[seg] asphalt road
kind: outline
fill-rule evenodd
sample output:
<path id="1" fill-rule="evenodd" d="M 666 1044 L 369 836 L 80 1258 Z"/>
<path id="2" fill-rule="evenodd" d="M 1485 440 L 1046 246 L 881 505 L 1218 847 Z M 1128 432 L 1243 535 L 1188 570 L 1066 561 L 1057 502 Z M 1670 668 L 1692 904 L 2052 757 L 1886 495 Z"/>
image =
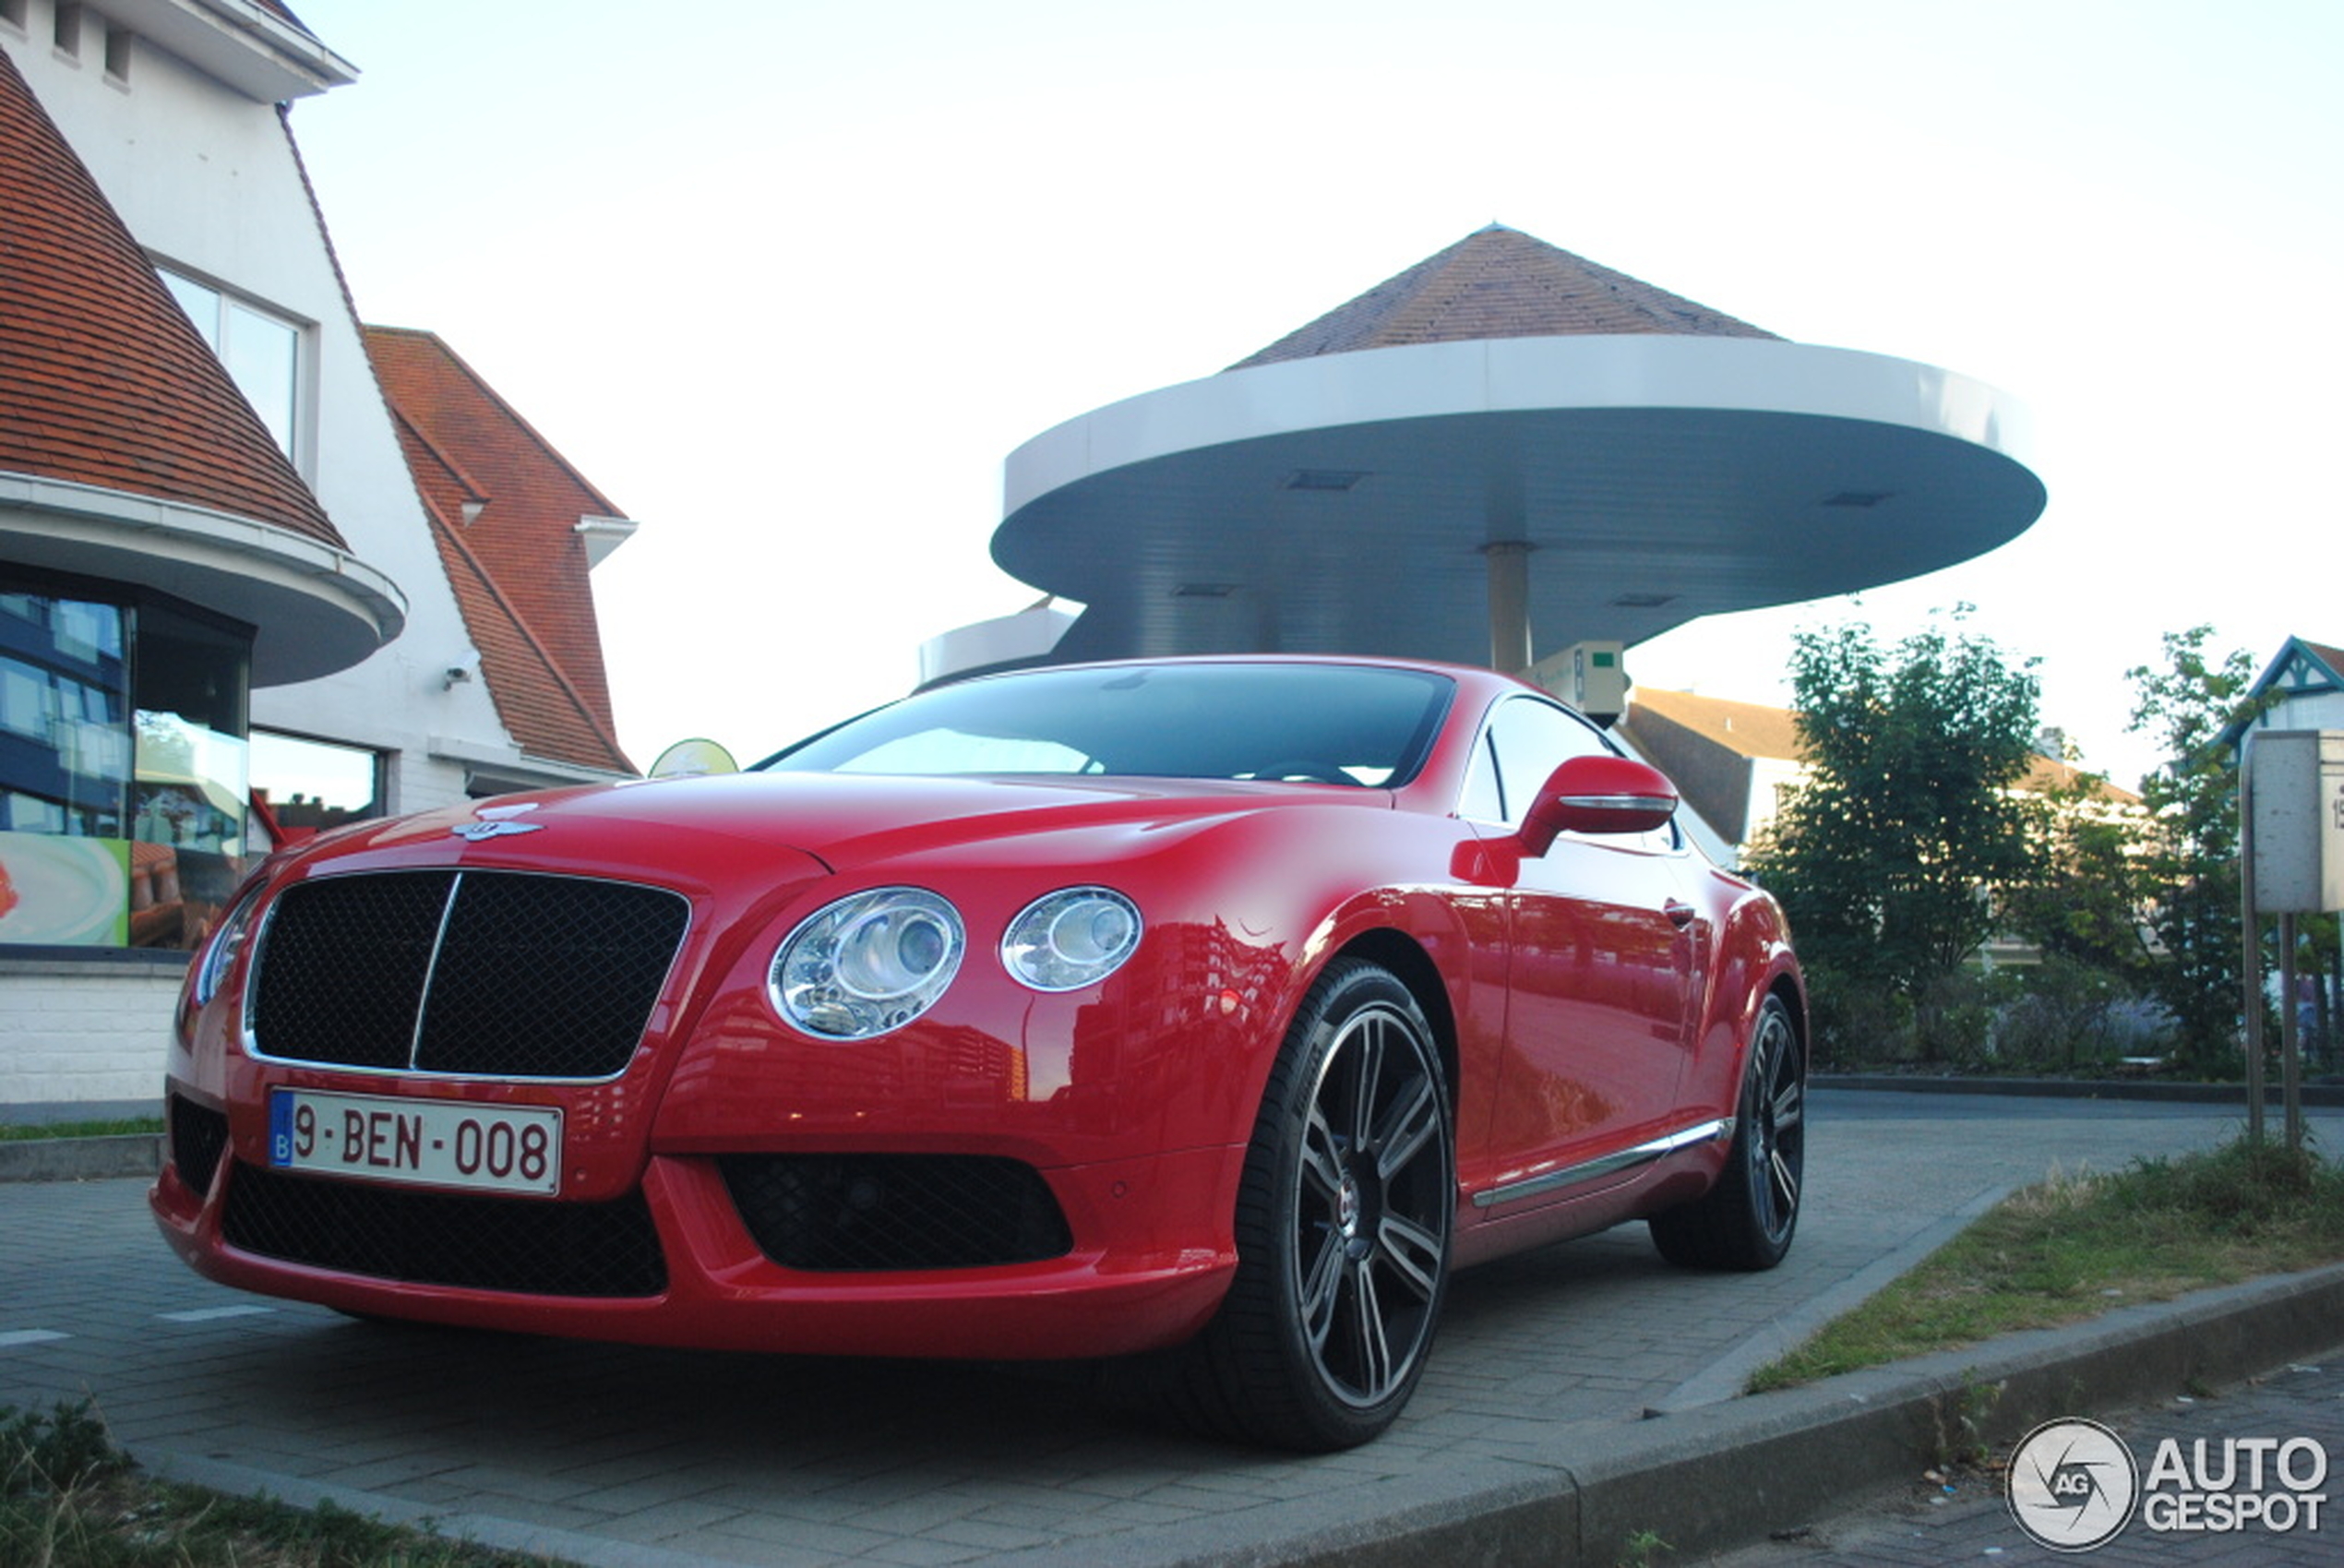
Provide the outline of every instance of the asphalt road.
<path id="1" fill-rule="evenodd" d="M 152 1469 L 301 1500 L 319 1497 L 583 1560 L 649 1567 L 707 1561 L 819 1568 L 846 1563 L 1170 1564 L 1277 1549 L 1369 1525 L 1386 1511 L 1573 1464 L 1629 1423 L 1733 1394 L 1747 1370 L 1896 1275 L 2014 1184 L 2215 1143 L 2239 1126 L 2239 1111 L 2187 1105 L 1818 1090 L 1812 1102 L 1808 1208 L 1790 1261 L 1763 1276 L 1703 1275 L 1668 1268 L 1635 1226 L 1460 1275 L 1432 1364 L 1407 1417 L 1385 1440 L 1353 1453 L 1302 1460 L 1202 1444 L 1115 1402 L 1081 1371 L 701 1354 L 395 1327 L 228 1292 L 185 1271 L 153 1235 L 136 1180 L 0 1188 L 0 1405 L 92 1398 L 120 1441 Z M 2344 1114 L 2314 1114 L 2324 1147 L 2344 1146 Z"/>

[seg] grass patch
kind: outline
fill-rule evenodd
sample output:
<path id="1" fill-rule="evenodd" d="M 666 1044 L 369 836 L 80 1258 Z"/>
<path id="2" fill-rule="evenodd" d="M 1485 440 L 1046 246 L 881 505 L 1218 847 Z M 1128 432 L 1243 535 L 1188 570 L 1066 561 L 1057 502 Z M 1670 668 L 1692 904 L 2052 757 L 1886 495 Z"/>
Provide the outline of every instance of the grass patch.
<path id="1" fill-rule="evenodd" d="M 328 1504 L 307 1511 L 265 1498 L 243 1498 L 144 1478 L 113 1442 L 90 1406 L 60 1404 L 46 1415 L 0 1406 L 0 1563 L 59 1568 L 545 1568 L 544 1560 L 493 1550 Z"/>
<path id="2" fill-rule="evenodd" d="M 164 1129 L 162 1119 L 156 1117 L 111 1119 L 99 1119 L 46 1123 L 0 1123 L 0 1142 L 12 1142 L 100 1136 L 161 1134 Z"/>
<path id="3" fill-rule="evenodd" d="M 2313 1267 L 2344 1258 L 2344 1173 L 2308 1153 L 2241 1138 L 2214 1151 L 2171 1158 L 2143 1159 L 2112 1175 L 2058 1175 L 2010 1196 L 1907 1275 L 1751 1378 L 1750 1392 L 1764 1392 L 2027 1329 L 2079 1322 L 2129 1302 L 2167 1299 L 2191 1290 Z"/>

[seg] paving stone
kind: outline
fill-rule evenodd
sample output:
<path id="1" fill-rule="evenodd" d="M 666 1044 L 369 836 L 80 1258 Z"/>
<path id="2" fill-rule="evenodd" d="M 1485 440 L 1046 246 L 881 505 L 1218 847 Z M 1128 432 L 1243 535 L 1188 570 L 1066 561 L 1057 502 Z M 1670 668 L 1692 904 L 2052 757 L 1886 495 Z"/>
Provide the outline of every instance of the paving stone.
<path id="1" fill-rule="evenodd" d="M 1460 1275 L 1414 1410 L 1384 1441 L 1352 1454 L 1300 1458 L 1204 1444 L 1096 1396 L 1083 1377 L 976 1367 L 708 1354 L 355 1323 L 321 1309 L 245 1297 L 190 1275 L 155 1238 L 138 1180 L 11 1186 L 0 1241 L 0 1405 L 94 1398 L 123 1443 L 151 1463 L 207 1455 L 293 1483 L 352 1478 L 390 1506 L 580 1533 L 620 1550 L 645 1545 L 768 1568 L 999 1560 L 1140 1568 L 1346 1525 L 1404 1499 L 1436 1502 L 1501 1476 L 1556 1476 L 1638 1426 L 1644 1411 L 1978 1199 L 2060 1166 L 2102 1167 L 2219 1141 L 2238 1119 L 2220 1109 L 2052 1102 L 2026 1108 L 1820 1092 L 1813 1096 L 1808 1215 L 1785 1267 L 1764 1276 L 1706 1275 L 1668 1268 L 1637 1226 Z M 259 1302 L 266 1312 L 188 1322 L 164 1316 Z M 2324 1146 L 2344 1147 L 2344 1117 L 2321 1114 Z M 11 1344 L 27 1330 L 69 1337 Z"/>

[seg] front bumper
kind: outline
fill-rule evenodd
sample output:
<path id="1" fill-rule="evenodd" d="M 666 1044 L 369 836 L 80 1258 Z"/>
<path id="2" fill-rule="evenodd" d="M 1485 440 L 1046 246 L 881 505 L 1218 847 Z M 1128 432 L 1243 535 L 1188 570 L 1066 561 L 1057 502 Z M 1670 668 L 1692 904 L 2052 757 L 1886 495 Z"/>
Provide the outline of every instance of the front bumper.
<path id="1" fill-rule="evenodd" d="M 653 1153 L 634 1189 L 601 1203 L 470 1195 L 270 1169 L 240 1160 L 232 1147 L 184 1155 L 177 1122 L 201 1123 L 204 1109 L 175 1095 L 173 1155 L 149 1194 L 164 1238 L 196 1271 L 228 1286 L 365 1314 L 510 1331 L 680 1347 L 805 1354 L 1022 1359 L 1105 1357 L 1158 1348 L 1193 1336 L 1216 1309 L 1237 1261 L 1226 1233 L 1244 1156 L 1241 1145 L 1034 1169 L 1063 1218 L 1063 1251 L 1030 1261 L 918 1267 L 869 1267 L 870 1256 L 819 1251 L 797 1260 L 852 1265 L 795 1268 L 777 1259 L 773 1227 L 745 1217 L 740 1178 L 716 1155 Z M 297 1225 L 253 1219 L 258 1203 L 272 1215 L 298 1212 Z M 368 1239 L 391 1229 L 403 1239 Z"/>

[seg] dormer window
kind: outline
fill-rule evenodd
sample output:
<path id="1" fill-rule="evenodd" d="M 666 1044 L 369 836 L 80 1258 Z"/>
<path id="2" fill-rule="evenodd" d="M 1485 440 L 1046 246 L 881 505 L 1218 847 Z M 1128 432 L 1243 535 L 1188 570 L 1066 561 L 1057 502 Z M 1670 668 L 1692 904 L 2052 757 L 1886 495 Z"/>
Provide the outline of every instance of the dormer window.
<path id="1" fill-rule="evenodd" d="M 165 268 L 157 268 L 160 276 L 215 353 L 281 449 L 298 464 L 302 328 L 259 305 Z"/>

